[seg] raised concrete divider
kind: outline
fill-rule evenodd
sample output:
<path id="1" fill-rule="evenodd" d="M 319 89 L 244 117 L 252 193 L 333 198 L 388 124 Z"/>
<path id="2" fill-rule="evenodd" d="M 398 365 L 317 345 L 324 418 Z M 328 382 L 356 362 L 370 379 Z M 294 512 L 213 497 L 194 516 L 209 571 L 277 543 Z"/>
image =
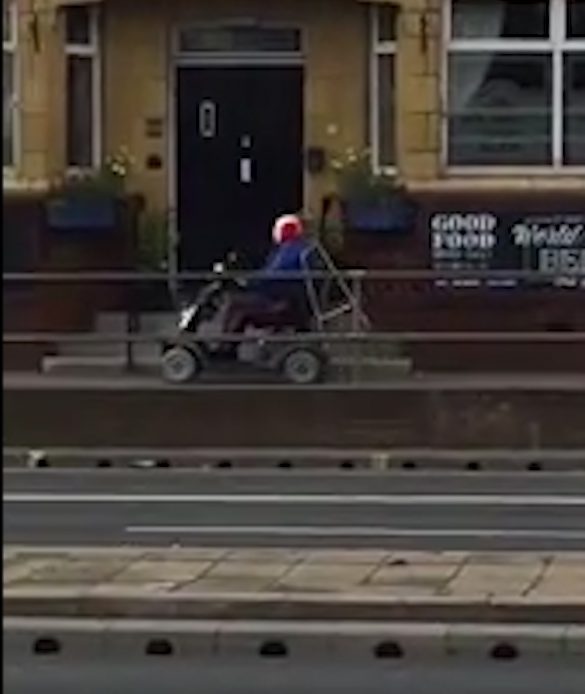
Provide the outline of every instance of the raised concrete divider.
<path id="1" fill-rule="evenodd" d="M 337 447 L 317 448 L 166 448 L 109 447 L 27 449 L 22 447 L 4 447 L 3 452 L 4 467 L 47 468 L 120 468 L 129 467 L 138 469 L 193 468 L 204 470 L 246 469 L 257 468 L 278 471 L 323 469 L 344 471 L 365 470 L 377 472 L 401 470 L 455 470 L 471 472 L 494 471 L 532 472 L 545 471 L 561 472 L 570 471 L 585 471 L 585 449 L 469 449 L 465 450 L 408 448 L 404 449 L 342 449 Z"/>
<path id="2" fill-rule="evenodd" d="M 4 658 L 28 657 L 73 659 L 115 656 L 132 658 L 141 657 L 192 658 L 213 656 L 259 658 L 343 658 L 363 660 L 385 659 L 389 660 L 455 657 L 475 657 L 508 660 L 537 655 L 543 657 L 581 657 L 585 652 L 585 627 L 577 625 L 480 625 L 469 623 L 446 624 L 432 623 L 396 623 L 387 624 L 360 622 L 351 624 L 328 621 L 318 622 L 258 621 L 121 620 L 21 618 L 5 617 L 4 622 Z"/>
<path id="3" fill-rule="evenodd" d="M 359 622 L 449 622 L 585 624 L 585 554 L 428 552 L 392 552 L 381 550 L 356 550 L 230 549 L 209 548 L 177 549 L 60 549 L 8 547 L 4 557 L 4 615 L 26 617 L 123 619 L 284 620 L 308 621 L 337 620 Z"/>

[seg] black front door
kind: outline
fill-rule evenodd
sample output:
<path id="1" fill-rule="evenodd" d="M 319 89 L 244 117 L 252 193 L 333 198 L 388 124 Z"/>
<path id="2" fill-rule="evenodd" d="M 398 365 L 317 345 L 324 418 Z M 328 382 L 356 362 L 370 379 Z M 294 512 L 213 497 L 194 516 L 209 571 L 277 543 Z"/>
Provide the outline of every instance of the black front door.
<path id="1" fill-rule="evenodd" d="M 179 244 L 179 262 L 182 269 L 209 269 L 214 262 L 223 259 L 229 251 L 235 251 L 252 268 L 261 263 L 269 247 L 272 222 L 277 215 L 301 210 L 303 194 L 303 72 L 301 67 L 182 67 L 178 69 L 177 148 L 177 175 Z"/>

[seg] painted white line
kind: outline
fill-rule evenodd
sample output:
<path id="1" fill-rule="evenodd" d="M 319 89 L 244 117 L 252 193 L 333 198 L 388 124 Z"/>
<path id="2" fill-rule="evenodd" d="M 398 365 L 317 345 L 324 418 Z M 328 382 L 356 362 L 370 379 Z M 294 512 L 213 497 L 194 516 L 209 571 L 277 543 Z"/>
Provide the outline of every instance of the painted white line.
<path id="1" fill-rule="evenodd" d="M 364 505 L 397 506 L 429 505 L 436 506 L 536 506 L 585 507 L 585 496 L 559 495 L 543 495 L 419 494 L 378 495 L 366 494 L 232 494 L 124 494 L 102 493 L 91 494 L 35 493 L 6 493 L 3 497 L 4 503 L 19 503 L 23 504 L 38 503 L 98 503 L 110 504 L 123 503 L 192 504 L 259 505 Z"/>
<path id="2" fill-rule="evenodd" d="M 210 535 L 252 535 L 290 537 L 341 537 L 345 538 L 356 537 L 389 538 L 480 538 L 570 540 L 585 540 L 585 531 L 573 530 L 564 530 L 478 529 L 415 529 L 357 526 L 248 526 L 236 525 L 238 526 L 127 526 L 124 531 L 129 534 L 179 534 Z"/>

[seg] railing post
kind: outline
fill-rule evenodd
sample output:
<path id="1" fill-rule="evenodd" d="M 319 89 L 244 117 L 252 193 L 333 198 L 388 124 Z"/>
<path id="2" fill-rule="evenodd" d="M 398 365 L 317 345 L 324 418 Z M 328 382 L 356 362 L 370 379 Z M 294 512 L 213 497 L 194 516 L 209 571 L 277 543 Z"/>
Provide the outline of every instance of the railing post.
<path id="1" fill-rule="evenodd" d="M 351 330 L 354 335 L 361 333 L 362 329 L 363 301 L 363 277 L 361 271 L 359 274 L 355 274 L 352 281 L 352 291 L 354 302 L 352 309 L 352 323 Z M 354 339 L 351 351 L 354 355 L 355 361 L 353 371 L 353 381 L 356 382 L 361 378 L 362 374 L 363 345 Z"/>
<path id="2" fill-rule="evenodd" d="M 131 337 L 138 332 L 139 327 L 138 322 L 137 308 L 136 308 L 138 292 L 137 285 L 132 282 L 130 289 L 130 304 L 126 316 L 126 332 L 128 337 Z M 134 358 L 134 344 L 129 338 L 125 342 L 125 367 L 126 371 L 130 372 L 135 370 L 136 366 Z"/>

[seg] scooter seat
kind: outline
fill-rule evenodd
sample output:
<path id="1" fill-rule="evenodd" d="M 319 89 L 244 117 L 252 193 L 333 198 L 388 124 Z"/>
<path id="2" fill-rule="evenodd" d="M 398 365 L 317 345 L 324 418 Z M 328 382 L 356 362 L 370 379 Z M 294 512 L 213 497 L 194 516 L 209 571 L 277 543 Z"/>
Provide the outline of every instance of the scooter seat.
<path id="1" fill-rule="evenodd" d="M 269 328 L 276 329 L 293 328 L 299 330 L 303 329 L 301 322 L 287 301 L 277 302 L 258 311 L 248 317 L 247 324 L 257 329 Z"/>

